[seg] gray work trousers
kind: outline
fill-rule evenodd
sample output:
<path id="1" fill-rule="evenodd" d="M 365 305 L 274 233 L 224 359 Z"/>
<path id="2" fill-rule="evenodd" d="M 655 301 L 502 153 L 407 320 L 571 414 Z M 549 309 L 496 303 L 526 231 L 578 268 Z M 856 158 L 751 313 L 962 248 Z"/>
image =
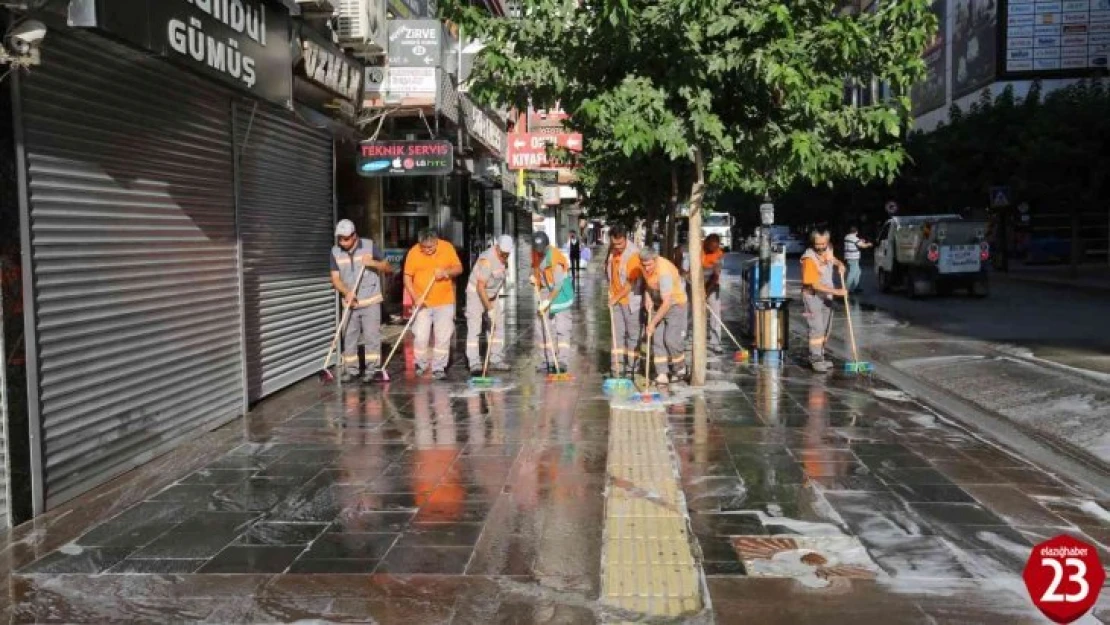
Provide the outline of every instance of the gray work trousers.
<path id="1" fill-rule="evenodd" d="M 444 371 L 448 365 L 451 343 L 454 332 L 455 303 L 429 308 L 421 308 L 417 313 L 413 325 L 415 364 L 419 369 L 427 369 L 430 364 L 433 371 Z M 431 339 L 434 331 L 434 345 Z"/>
<path id="2" fill-rule="evenodd" d="M 375 370 L 381 361 L 381 304 L 375 303 L 364 307 L 351 310 L 347 325 L 344 332 L 343 345 L 343 365 L 347 372 L 357 375 L 359 371 L 359 361 L 357 349 L 360 339 L 365 346 L 365 357 L 368 370 Z"/>
<path id="3" fill-rule="evenodd" d="M 571 355 L 571 317 L 570 310 L 565 310 L 553 315 L 549 312 L 537 314 L 534 325 L 534 334 L 537 346 L 542 350 L 544 361 L 550 366 L 554 366 L 555 362 L 551 359 L 553 350 L 557 350 L 556 356 L 560 367 L 564 369 L 568 367 L 568 363 Z M 554 336 L 550 336 L 545 332 L 543 319 L 540 315 L 547 316 L 546 329 Z"/>
<path id="4" fill-rule="evenodd" d="M 487 320 L 493 325 L 491 315 L 497 316 L 497 322 L 493 329 L 494 335 L 488 339 L 489 361 L 492 364 L 504 363 L 505 335 L 505 326 L 503 316 L 503 302 L 499 299 L 493 301 L 493 309 L 490 313 L 486 311 L 478 294 L 474 292 L 468 292 L 466 308 L 467 331 L 466 344 L 466 357 L 471 368 L 484 366 L 484 360 L 480 350 L 480 338 L 484 324 Z"/>
<path id="5" fill-rule="evenodd" d="M 709 314 L 708 325 L 708 340 L 707 344 L 711 348 L 718 350 L 722 349 L 722 335 L 721 322 L 717 321 L 721 318 L 721 303 L 719 286 L 706 291 L 707 305 L 713 314 Z"/>
<path id="6" fill-rule="evenodd" d="M 685 335 L 687 327 L 688 304 L 674 304 L 656 327 L 652 339 L 652 361 L 657 373 L 665 372 L 668 368 L 672 374 L 679 374 L 685 371 L 686 366 L 685 351 Z"/>
<path id="7" fill-rule="evenodd" d="M 639 300 L 635 300 L 627 305 L 618 304 L 612 308 L 615 339 L 616 343 L 613 347 L 612 366 L 615 371 L 633 368 L 638 360 L 637 350 L 639 346 L 641 327 L 641 314 L 642 308 L 639 304 Z"/>
<path id="8" fill-rule="evenodd" d="M 818 294 L 803 291 L 802 295 L 804 310 L 803 314 L 808 327 L 808 343 L 811 362 L 819 362 L 824 360 L 824 352 L 826 336 L 828 331 L 832 313 L 832 299 Z"/>

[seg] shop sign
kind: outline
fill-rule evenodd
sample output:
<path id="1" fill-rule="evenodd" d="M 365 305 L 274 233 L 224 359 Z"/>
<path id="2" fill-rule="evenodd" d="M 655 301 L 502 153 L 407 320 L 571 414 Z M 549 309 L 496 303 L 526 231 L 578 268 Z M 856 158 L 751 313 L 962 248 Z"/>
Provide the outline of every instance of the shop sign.
<path id="1" fill-rule="evenodd" d="M 70 6 L 70 22 L 71 26 L 95 28 L 184 65 L 200 73 L 287 108 L 292 106 L 292 51 L 290 45 L 290 20 L 286 9 L 267 0 L 86 0 Z"/>
<path id="2" fill-rule="evenodd" d="M 368 177 L 391 176 L 421 176 L 450 174 L 454 167 L 454 146 L 447 140 L 428 140 L 426 141 L 369 141 L 361 143 L 358 164 L 358 174 Z"/>
<path id="3" fill-rule="evenodd" d="M 304 74 L 307 79 L 355 105 L 361 104 L 363 72 L 361 64 L 333 48 L 316 41 L 307 36 L 303 42 Z"/>
<path id="4" fill-rule="evenodd" d="M 561 204 L 561 195 L 559 186 L 555 185 L 556 186 L 544 186 L 542 189 L 543 201 L 544 205 L 551 206 Z"/>
<path id="5" fill-rule="evenodd" d="M 389 21 L 388 40 L 388 65 L 395 67 L 434 67 L 440 65 L 442 24 L 436 19 L 420 19 L 416 20 L 393 20 Z"/>
<path id="6" fill-rule="evenodd" d="M 461 101 L 465 116 L 467 129 L 471 136 L 476 137 L 483 145 L 495 155 L 501 155 L 506 136 L 504 131 L 480 108 L 464 97 Z"/>
<path id="7" fill-rule="evenodd" d="M 574 152 L 582 151 L 583 139 L 580 133 L 566 134 L 553 134 L 519 133 L 508 136 L 506 160 L 510 169 L 524 169 L 529 170 L 555 167 L 559 165 L 556 160 L 549 157 L 547 153 L 547 146 L 551 145 Z"/>
<path id="8" fill-rule="evenodd" d="M 387 84 L 387 95 L 390 99 L 397 98 L 403 99 L 415 95 L 426 96 L 430 94 L 435 95 L 437 88 L 437 79 L 436 68 L 432 67 L 425 68 L 417 67 L 388 67 L 386 72 Z"/>

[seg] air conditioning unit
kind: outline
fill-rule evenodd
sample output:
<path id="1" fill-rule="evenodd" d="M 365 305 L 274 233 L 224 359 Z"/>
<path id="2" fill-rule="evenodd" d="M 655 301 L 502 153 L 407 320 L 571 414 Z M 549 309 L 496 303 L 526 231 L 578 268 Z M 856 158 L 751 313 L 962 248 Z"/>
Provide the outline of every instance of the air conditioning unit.
<path id="1" fill-rule="evenodd" d="M 383 55 L 386 50 L 387 28 L 385 0 L 338 0 L 339 8 L 338 27 L 339 43 L 342 47 L 351 49 L 355 55 L 368 58 Z"/>
<path id="2" fill-rule="evenodd" d="M 306 20 L 325 19 L 331 18 L 335 12 L 335 8 L 332 0 L 296 0 L 297 7 L 300 11 L 301 18 Z"/>

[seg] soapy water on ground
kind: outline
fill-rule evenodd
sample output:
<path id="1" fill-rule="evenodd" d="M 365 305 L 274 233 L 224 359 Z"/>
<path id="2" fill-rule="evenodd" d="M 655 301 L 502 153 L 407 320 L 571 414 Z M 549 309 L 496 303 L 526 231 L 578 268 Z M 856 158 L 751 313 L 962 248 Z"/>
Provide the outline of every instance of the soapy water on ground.
<path id="1" fill-rule="evenodd" d="M 874 396 L 879 398 L 897 402 L 912 402 L 913 398 L 903 391 L 895 389 L 872 389 L 872 393 Z"/>
<path id="2" fill-rule="evenodd" d="M 517 387 L 518 383 L 508 383 L 501 381 L 497 381 L 489 386 L 476 386 L 472 387 L 468 386 L 455 390 L 448 395 L 452 398 L 470 398 L 479 397 L 486 393 L 502 393 L 507 392 Z"/>

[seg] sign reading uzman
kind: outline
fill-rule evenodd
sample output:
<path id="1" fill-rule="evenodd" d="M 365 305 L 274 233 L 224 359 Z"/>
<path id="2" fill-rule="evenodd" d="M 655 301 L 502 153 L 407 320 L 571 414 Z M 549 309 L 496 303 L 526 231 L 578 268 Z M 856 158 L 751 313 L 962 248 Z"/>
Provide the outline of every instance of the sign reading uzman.
<path id="1" fill-rule="evenodd" d="M 385 176 L 421 176 L 450 174 L 453 170 L 454 146 L 447 140 L 429 140 L 427 141 L 368 141 L 361 144 L 357 168 L 360 175 L 368 177 Z"/>
<path id="2" fill-rule="evenodd" d="M 518 170 L 522 169 L 527 170 L 552 168 L 562 165 L 547 155 L 547 146 L 551 145 L 574 152 L 581 152 L 583 144 L 582 135 L 578 133 L 568 134 L 549 134 L 520 133 L 508 135 L 507 143 L 507 161 L 509 169 Z"/>

